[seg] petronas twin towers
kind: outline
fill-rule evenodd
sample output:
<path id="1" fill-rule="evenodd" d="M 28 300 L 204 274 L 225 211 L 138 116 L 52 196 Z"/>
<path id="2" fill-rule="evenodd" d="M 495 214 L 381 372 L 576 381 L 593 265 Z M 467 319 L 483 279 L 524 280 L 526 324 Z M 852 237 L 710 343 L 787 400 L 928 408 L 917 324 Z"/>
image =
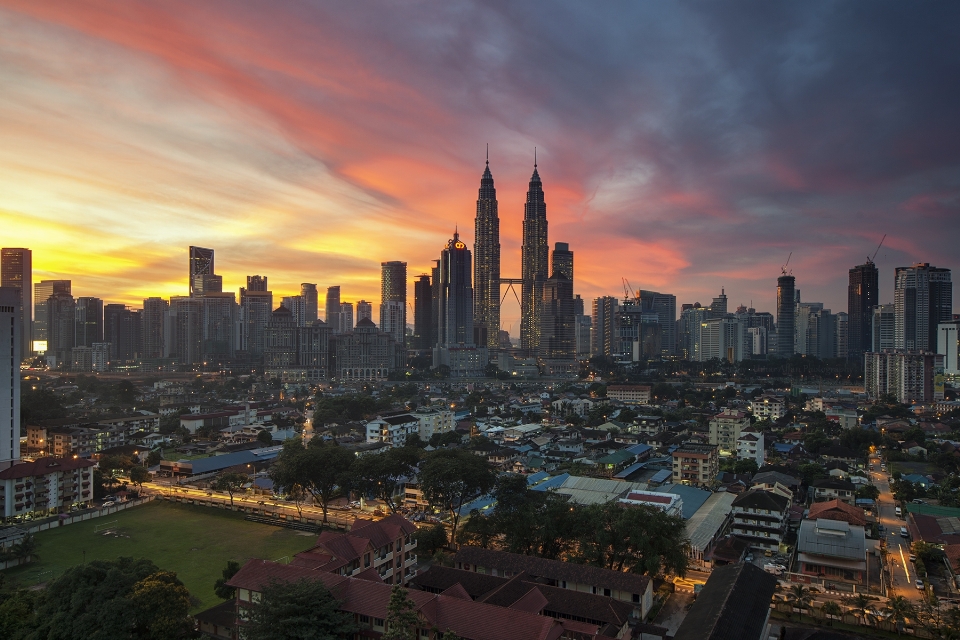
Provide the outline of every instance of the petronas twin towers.
<path id="1" fill-rule="evenodd" d="M 477 344 L 492 349 L 499 349 L 501 283 L 521 284 L 521 311 L 520 348 L 535 356 L 540 345 L 544 284 L 549 276 L 549 255 L 546 210 L 541 180 L 535 163 L 524 206 L 521 279 L 501 279 L 498 204 L 488 158 L 481 180 L 475 224 L 474 265 L 474 331 Z"/>

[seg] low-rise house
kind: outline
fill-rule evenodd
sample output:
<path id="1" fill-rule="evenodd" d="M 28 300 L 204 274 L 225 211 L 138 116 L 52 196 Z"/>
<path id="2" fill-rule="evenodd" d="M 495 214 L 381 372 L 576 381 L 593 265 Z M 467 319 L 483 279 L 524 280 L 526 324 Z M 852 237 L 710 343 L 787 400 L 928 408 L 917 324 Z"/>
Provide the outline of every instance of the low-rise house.
<path id="1" fill-rule="evenodd" d="M 797 555 L 798 569 L 801 574 L 821 577 L 827 582 L 839 582 L 866 586 L 868 581 L 865 527 L 848 524 L 843 521 L 820 519 L 806 519 L 801 524 L 797 542 Z"/>
<path id="2" fill-rule="evenodd" d="M 815 502 L 828 501 L 838 499 L 848 504 L 853 505 L 855 498 L 855 485 L 849 481 L 832 478 L 823 478 L 813 482 L 812 488 Z"/>
<path id="3" fill-rule="evenodd" d="M 33 461 L 16 464 L 0 472 L 0 512 L 5 520 L 30 514 L 41 515 L 60 513 L 75 505 L 86 506 L 93 498 L 93 470 L 95 463 L 82 458 L 59 458 L 43 457 Z"/>
<path id="4" fill-rule="evenodd" d="M 778 485 L 786 488 L 794 497 L 795 501 L 800 494 L 801 484 L 799 479 L 793 476 L 777 471 L 765 471 L 754 474 L 751 487 L 771 491 L 776 491 Z"/>
<path id="5" fill-rule="evenodd" d="M 464 546 L 458 551 L 453 560 L 455 568 L 509 578 L 522 573 L 537 581 L 541 581 L 550 586 L 604 596 L 632 604 L 640 618 L 645 618 L 652 605 L 652 581 L 646 576 L 541 558 L 470 546 Z"/>
<path id="6" fill-rule="evenodd" d="M 651 387 L 648 385 L 607 385 L 607 399 L 619 401 L 625 404 L 633 404 L 640 405 L 649 404 L 651 396 Z"/>
<path id="7" fill-rule="evenodd" d="M 751 547 L 765 550 L 776 551 L 782 542 L 787 529 L 790 499 L 770 492 L 754 489 L 738 496 L 732 503 L 732 533 L 748 541 Z"/>
<path id="8" fill-rule="evenodd" d="M 849 524 L 864 527 L 866 524 L 866 517 L 863 509 L 844 502 L 838 499 L 828 501 L 813 503 L 810 507 L 808 515 L 808 519 L 813 520 L 821 519 L 847 522 Z"/>

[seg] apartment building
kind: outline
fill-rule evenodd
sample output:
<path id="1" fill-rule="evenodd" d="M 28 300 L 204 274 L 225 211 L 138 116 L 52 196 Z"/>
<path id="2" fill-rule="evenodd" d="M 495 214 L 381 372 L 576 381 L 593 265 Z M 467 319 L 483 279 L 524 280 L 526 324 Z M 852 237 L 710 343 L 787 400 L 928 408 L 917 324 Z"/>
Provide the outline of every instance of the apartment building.
<path id="1" fill-rule="evenodd" d="M 750 412 L 759 419 L 766 419 L 772 421 L 782 418 L 786 413 L 786 404 L 784 399 L 774 396 L 764 395 L 750 401 Z"/>
<path id="2" fill-rule="evenodd" d="M 719 471 L 719 463 L 718 446 L 710 444 L 684 443 L 672 453 L 673 467 L 673 483 L 697 486 L 707 486 L 712 485 Z"/>
<path id="3" fill-rule="evenodd" d="M 789 498 L 767 491 L 753 489 L 739 496 L 732 502 L 733 534 L 748 541 L 751 547 L 773 551 L 777 550 L 785 535 L 788 523 L 788 512 L 791 502 Z"/>
<path id="4" fill-rule="evenodd" d="M 92 475 L 95 463 L 79 458 L 58 458 L 44 457 L 31 462 L 17 464 L 0 472 L 0 512 L 6 520 L 29 514 L 42 515 L 59 513 L 75 505 L 85 505 L 93 499 Z"/>
<path id="5" fill-rule="evenodd" d="M 611 400 L 616 400 L 628 404 L 649 404 L 651 397 L 651 387 L 647 385 L 609 385 L 607 388 L 607 398 Z"/>
<path id="6" fill-rule="evenodd" d="M 737 454 L 737 446 L 742 432 L 750 430 L 750 419 L 747 413 L 731 408 L 724 408 L 720 413 L 713 416 L 709 423 L 709 442 L 718 448 L 719 455 L 723 457 L 729 457 Z"/>

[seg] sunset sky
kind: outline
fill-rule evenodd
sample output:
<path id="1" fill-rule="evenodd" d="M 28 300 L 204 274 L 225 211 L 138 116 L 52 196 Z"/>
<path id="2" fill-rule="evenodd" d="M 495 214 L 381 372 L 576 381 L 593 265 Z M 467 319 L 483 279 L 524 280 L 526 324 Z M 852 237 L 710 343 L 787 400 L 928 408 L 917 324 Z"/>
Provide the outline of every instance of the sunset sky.
<path id="1" fill-rule="evenodd" d="M 547 203 L 550 242 L 567 241 L 575 253 L 575 291 L 585 298 L 622 294 L 621 277 L 639 288 L 675 293 L 679 302 L 708 302 L 724 287 L 731 302 L 774 312 L 776 278 L 788 256 L 803 299 L 846 311 L 847 270 L 873 254 L 883 234 L 889 234 L 876 259 L 881 275 L 881 302 L 893 301 L 893 268 L 921 261 L 960 270 L 960 4 L 889 2 L 549 2 L 112 2 L 0 1 L 0 246 L 27 246 L 34 251 L 34 279 L 71 278 L 74 293 L 140 306 L 145 296 L 186 294 L 187 245 L 213 247 L 225 289 L 237 290 L 247 274 L 266 274 L 276 297 L 297 293 L 300 281 L 342 286 L 342 299 L 379 301 L 380 261 L 405 260 L 410 280 L 427 269 L 457 225 L 469 245 L 486 143 L 498 192 L 504 276 L 519 277 L 523 202 L 536 150 Z M 505 329 L 517 320 L 516 303 L 505 308 Z"/>

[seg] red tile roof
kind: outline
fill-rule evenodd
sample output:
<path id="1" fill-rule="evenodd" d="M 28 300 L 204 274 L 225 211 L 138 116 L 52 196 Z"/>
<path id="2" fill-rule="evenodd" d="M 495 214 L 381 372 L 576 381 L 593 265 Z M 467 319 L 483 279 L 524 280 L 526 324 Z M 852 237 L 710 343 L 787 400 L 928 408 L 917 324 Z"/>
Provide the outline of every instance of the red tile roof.
<path id="1" fill-rule="evenodd" d="M 850 524 L 861 526 L 865 526 L 866 522 L 865 513 L 863 509 L 847 504 L 838 499 L 834 499 L 826 502 L 814 503 L 810 507 L 808 517 L 809 520 L 824 519 L 846 522 Z"/>
<path id="2" fill-rule="evenodd" d="M 49 474 L 93 467 L 96 463 L 80 458 L 65 458 L 43 457 L 31 462 L 19 463 L 0 472 L 0 480 L 43 476 Z"/>

